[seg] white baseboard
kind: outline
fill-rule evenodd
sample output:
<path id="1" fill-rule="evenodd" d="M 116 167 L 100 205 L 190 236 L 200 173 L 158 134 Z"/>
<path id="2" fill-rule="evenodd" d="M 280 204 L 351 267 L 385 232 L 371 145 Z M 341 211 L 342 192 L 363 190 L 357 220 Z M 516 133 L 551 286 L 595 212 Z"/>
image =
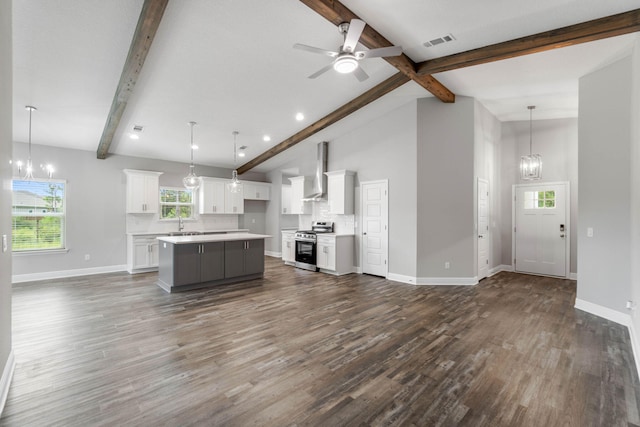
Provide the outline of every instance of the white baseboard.
<path id="1" fill-rule="evenodd" d="M 640 344 L 637 339 L 636 331 L 632 320 L 628 328 L 629 330 L 630 340 L 631 342 L 633 354 L 637 372 L 640 377 Z"/>
<path id="2" fill-rule="evenodd" d="M 576 298 L 576 301 L 574 307 L 583 311 L 587 312 L 622 325 L 628 327 L 630 326 L 631 322 L 631 315 L 624 313 L 596 304 Z"/>
<path id="3" fill-rule="evenodd" d="M 577 273 L 570 273 L 570 275 L 569 279 L 572 280 L 576 281 L 578 280 Z"/>
<path id="4" fill-rule="evenodd" d="M 477 285 L 478 283 L 477 277 L 447 277 L 443 278 L 433 277 L 423 277 L 417 279 L 416 285 L 429 285 L 452 286 L 470 286 Z"/>
<path id="5" fill-rule="evenodd" d="M 416 284 L 416 278 L 411 276 L 407 276 L 388 272 L 390 273 L 387 274 L 387 279 L 393 281 L 405 283 L 410 284 Z"/>
<path id="6" fill-rule="evenodd" d="M 14 275 L 12 277 L 12 283 L 19 283 L 32 281 L 43 280 L 90 275 L 107 273 L 124 271 L 128 270 L 126 265 L 114 265 L 112 266 L 108 266 L 89 268 L 68 270 L 52 271 L 48 272 Z"/>
<path id="7" fill-rule="evenodd" d="M 3 370 L 2 375 L 0 378 L 0 415 L 2 414 L 8 395 L 10 386 L 14 371 L 15 367 L 15 359 L 14 354 L 12 349 Z"/>
<path id="8" fill-rule="evenodd" d="M 507 272 L 513 272 L 514 270 L 512 265 L 498 265 L 498 266 L 491 268 L 489 271 L 488 277 L 490 277 L 494 275 L 504 271 Z"/>
<path id="9" fill-rule="evenodd" d="M 265 255 L 268 256 L 277 258 L 281 258 L 282 257 L 282 253 L 281 252 L 265 251 Z"/>
<path id="10" fill-rule="evenodd" d="M 422 277 L 420 278 L 411 276 L 401 275 L 393 273 L 388 273 L 387 278 L 389 280 L 410 284 L 419 285 L 444 285 L 448 286 L 471 285 L 475 285 L 479 283 L 476 277 L 460 278 L 440 278 Z"/>

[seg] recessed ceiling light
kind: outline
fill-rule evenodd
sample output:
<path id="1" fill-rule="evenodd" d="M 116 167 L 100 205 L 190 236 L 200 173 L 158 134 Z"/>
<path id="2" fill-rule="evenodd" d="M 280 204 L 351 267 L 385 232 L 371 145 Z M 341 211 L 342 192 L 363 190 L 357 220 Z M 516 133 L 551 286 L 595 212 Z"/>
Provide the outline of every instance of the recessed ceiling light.
<path id="1" fill-rule="evenodd" d="M 193 150 L 197 150 L 199 147 L 198 145 L 194 144 L 192 144 L 191 147 Z"/>
<path id="2" fill-rule="evenodd" d="M 300 112 L 296 114 L 295 118 L 297 121 L 301 121 L 305 118 L 304 117 L 303 113 Z"/>
<path id="3" fill-rule="evenodd" d="M 132 133 L 129 134 L 130 139 L 137 140 L 140 138 L 138 134 Z"/>
<path id="4" fill-rule="evenodd" d="M 263 141 L 266 142 L 267 142 L 271 141 L 271 137 L 268 135 L 264 135 L 263 137 Z"/>
<path id="5" fill-rule="evenodd" d="M 143 126 L 139 125 L 134 125 L 133 128 L 133 132 L 129 134 L 130 139 L 138 140 L 140 138 L 139 134 L 143 131 Z"/>

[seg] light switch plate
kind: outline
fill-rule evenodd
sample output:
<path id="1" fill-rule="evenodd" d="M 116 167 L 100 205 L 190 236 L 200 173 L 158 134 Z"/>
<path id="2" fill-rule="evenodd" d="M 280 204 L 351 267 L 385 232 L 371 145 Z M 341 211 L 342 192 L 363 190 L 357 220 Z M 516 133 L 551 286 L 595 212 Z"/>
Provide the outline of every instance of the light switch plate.
<path id="1" fill-rule="evenodd" d="M 592 227 L 588 227 L 587 230 L 587 237 L 593 237 L 594 233 L 593 235 L 594 232 Z"/>
<path id="2" fill-rule="evenodd" d="M 8 248 L 7 235 L 3 234 L 2 237 L 2 252 L 6 252 Z"/>

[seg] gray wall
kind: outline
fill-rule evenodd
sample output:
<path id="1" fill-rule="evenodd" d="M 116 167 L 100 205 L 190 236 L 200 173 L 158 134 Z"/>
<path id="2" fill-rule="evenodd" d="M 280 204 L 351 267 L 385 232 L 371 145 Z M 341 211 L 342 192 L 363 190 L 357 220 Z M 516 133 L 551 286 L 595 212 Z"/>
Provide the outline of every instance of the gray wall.
<path id="1" fill-rule="evenodd" d="M 632 57 L 632 78 L 631 97 L 632 101 L 631 110 L 631 117 L 636 118 L 632 123 L 631 136 L 632 140 L 631 147 L 631 265 L 631 290 L 632 300 L 637 303 L 640 302 L 640 120 L 636 119 L 640 116 L 640 38 L 638 38 L 635 44 Z M 637 335 L 634 337 L 636 343 L 640 342 L 640 316 L 638 316 L 638 310 L 633 312 L 632 320 L 634 328 L 632 330 Z"/>
<path id="2" fill-rule="evenodd" d="M 631 219 L 630 166 L 632 118 L 631 114 L 632 60 L 630 56 L 581 78 L 579 85 L 580 96 L 579 107 L 580 114 L 579 127 L 579 170 L 580 184 L 578 202 L 580 215 L 578 221 L 578 279 L 577 298 L 624 313 L 626 300 L 630 299 L 630 249 Z M 595 235 L 591 238 L 586 237 L 587 227 L 593 227 Z"/>
<path id="3" fill-rule="evenodd" d="M 330 142 L 328 152 L 328 171 L 345 169 L 357 172 L 356 179 L 356 186 L 365 181 L 389 179 L 389 273 L 414 277 L 416 273 L 416 191 L 416 128 L 417 124 L 416 101 L 412 101 Z M 275 183 L 284 170 L 298 169 L 300 175 L 312 176 L 315 171 L 317 141 L 306 145 L 294 162 L 285 164 L 268 174 L 269 179 Z M 267 213 L 267 224 L 282 224 L 279 208 L 270 207 Z M 356 235 L 359 240 L 360 231 L 357 227 Z M 278 250 L 281 244 L 277 242 Z"/>
<path id="4" fill-rule="evenodd" d="M 188 170 L 188 164 L 141 158 L 112 155 L 104 160 L 98 160 L 94 152 L 34 145 L 31 153 L 34 159 L 42 158 L 54 164 L 56 168 L 56 177 L 67 181 L 67 206 L 66 253 L 32 254 L 17 254 L 13 256 L 13 274 L 18 275 L 126 265 L 126 246 L 127 216 L 125 212 L 126 177 L 122 169 L 138 169 L 164 172 L 160 177 L 160 186 L 182 186 L 182 178 Z M 201 176 L 222 177 L 231 177 L 231 170 L 196 165 L 196 173 Z M 147 215 L 129 216 L 129 226 L 144 226 L 153 218 Z M 27 148 L 26 144 L 14 143 L 15 157 L 23 156 Z M 260 181 L 264 180 L 263 174 L 247 173 L 240 178 Z M 210 222 L 229 220 L 225 214 L 206 219 Z M 90 261 L 83 260 L 85 253 L 90 255 Z M 255 215 L 255 209 L 251 208 L 251 215 Z M 234 224 L 238 222 L 234 216 Z M 46 113 L 41 109 L 40 114 Z"/>
<path id="5" fill-rule="evenodd" d="M 418 100 L 417 195 L 418 222 L 417 227 L 418 242 L 417 247 L 417 277 L 446 277 L 471 278 L 476 276 L 474 246 L 475 242 L 474 177 L 474 114 L 475 102 L 473 98 L 457 97 L 454 104 L 446 104 L 434 98 L 426 98 Z M 445 262 L 450 262 L 450 268 L 445 270 Z"/>
<path id="6" fill-rule="evenodd" d="M 11 0 L 0 0 L 0 180 L 2 184 L 0 188 L 0 235 L 6 235 L 10 246 L 11 226 L 11 170 L 9 166 L 9 161 L 12 157 L 12 59 Z M 12 349 L 11 334 L 11 277 L 12 273 L 11 260 L 11 250 L 4 253 L 0 250 L 0 378 L 8 367 L 7 362 Z M 0 409 L 4 403 L 0 402 Z"/>
<path id="7" fill-rule="evenodd" d="M 248 229 L 252 233 L 265 234 L 266 230 L 266 215 L 267 205 L 272 203 L 276 204 L 278 201 L 267 201 L 245 200 L 244 207 L 244 214 L 239 216 L 239 228 Z M 277 239 L 274 234 L 274 239 Z M 272 193 L 274 192 L 272 188 Z"/>
<path id="8" fill-rule="evenodd" d="M 534 109 L 533 134 L 533 152 L 541 154 L 543 162 L 542 182 L 553 182 L 568 181 L 570 185 L 571 196 L 570 205 L 570 253 L 570 273 L 577 273 L 578 181 L 578 119 L 572 118 L 548 120 L 535 120 L 535 111 Z M 512 266 L 512 185 L 526 183 L 520 179 L 519 163 L 521 156 L 529 153 L 529 140 L 530 136 L 529 121 L 503 122 L 502 127 L 500 192 L 503 203 L 500 209 L 501 214 L 502 264 Z"/>

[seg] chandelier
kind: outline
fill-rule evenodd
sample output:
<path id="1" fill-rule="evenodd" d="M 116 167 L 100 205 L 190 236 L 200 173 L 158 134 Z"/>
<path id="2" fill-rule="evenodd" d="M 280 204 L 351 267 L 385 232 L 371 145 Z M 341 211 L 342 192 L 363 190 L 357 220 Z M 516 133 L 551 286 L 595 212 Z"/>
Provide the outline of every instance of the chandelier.
<path id="1" fill-rule="evenodd" d="M 530 134 L 529 155 L 521 156 L 520 165 L 520 176 L 522 180 L 537 180 L 541 179 L 542 160 L 540 154 L 532 154 L 532 112 L 535 106 L 528 106 L 530 113 Z"/>
<path id="2" fill-rule="evenodd" d="M 18 169 L 18 173 L 22 174 L 23 165 L 25 170 L 25 174 L 23 177 L 24 180 L 34 180 L 33 170 L 33 166 L 31 154 L 32 150 L 32 114 L 37 108 L 29 105 L 24 108 L 29 111 L 29 122 L 28 145 L 28 156 L 26 164 L 20 160 L 16 161 L 16 165 Z M 50 164 L 41 164 L 40 166 L 43 171 L 45 171 L 49 179 L 53 178 L 54 167 Z"/>

